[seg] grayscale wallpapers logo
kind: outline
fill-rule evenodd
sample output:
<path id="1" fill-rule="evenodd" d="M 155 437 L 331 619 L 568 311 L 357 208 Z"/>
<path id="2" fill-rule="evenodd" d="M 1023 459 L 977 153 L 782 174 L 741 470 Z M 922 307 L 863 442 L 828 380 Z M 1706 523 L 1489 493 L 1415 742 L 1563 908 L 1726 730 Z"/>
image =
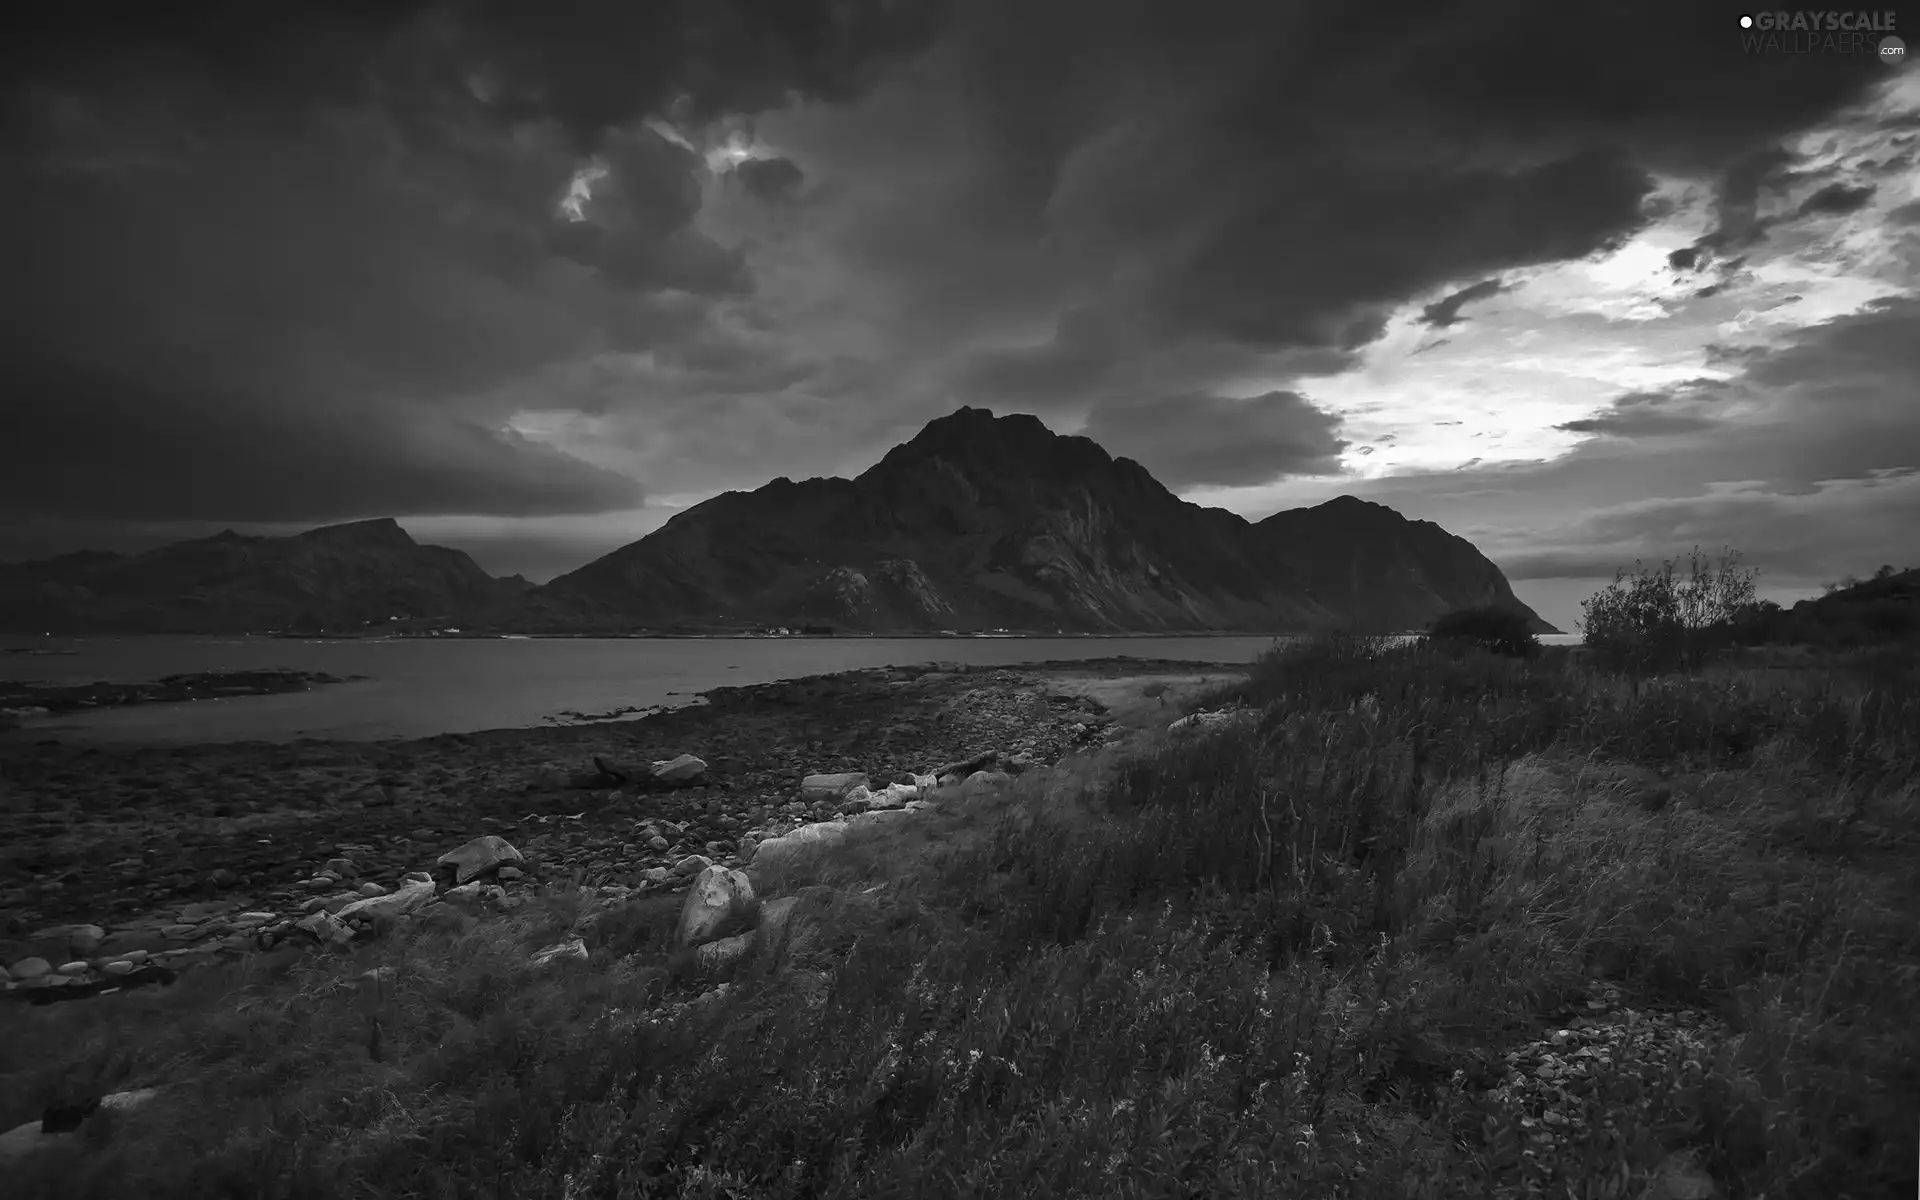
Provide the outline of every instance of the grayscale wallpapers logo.
<path id="1" fill-rule="evenodd" d="M 1887 66 L 1902 66 L 1906 59 L 1906 43 L 1896 34 L 1897 14 L 1893 12 L 1818 10 L 1757 12 L 1738 19 L 1742 49 L 1751 55 L 1845 55 L 1875 58 Z"/>

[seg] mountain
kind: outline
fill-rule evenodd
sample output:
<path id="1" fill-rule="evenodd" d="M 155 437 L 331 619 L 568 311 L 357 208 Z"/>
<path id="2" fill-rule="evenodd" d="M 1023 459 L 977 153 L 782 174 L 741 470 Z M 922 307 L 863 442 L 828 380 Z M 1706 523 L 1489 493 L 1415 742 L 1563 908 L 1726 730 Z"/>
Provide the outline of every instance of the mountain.
<path id="1" fill-rule="evenodd" d="M 930 424 L 856 479 L 777 480 L 751 492 L 728 492 L 676 515 L 659 530 L 527 594 L 513 624 L 539 630 L 817 626 L 880 632 L 1006 628 L 1027 631 L 1394 631 L 1418 628 L 1452 608 L 1496 604 L 1523 613 L 1543 632 L 1555 632 L 1515 597 L 1500 571 L 1463 538 L 1348 495 L 1316 507 L 1279 513 L 1259 522 L 1180 500 L 1131 459 L 1113 457 L 1088 438 L 1056 435 L 1034 417 L 963 408 Z"/>
<path id="2" fill-rule="evenodd" d="M 442 622 L 466 619 L 523 596 L 532 588 L 524 579 L 494 580 L 463 552 L 415 542 L 393 519 L 387 518 L 329 526 L 288 537 L 245 536 L 229 531 L 132 555 L 88 551 L 35 562 L 0 565 L 0 629 L 37 632 L 234 632 L 355 630 L 396 618 Z"/>

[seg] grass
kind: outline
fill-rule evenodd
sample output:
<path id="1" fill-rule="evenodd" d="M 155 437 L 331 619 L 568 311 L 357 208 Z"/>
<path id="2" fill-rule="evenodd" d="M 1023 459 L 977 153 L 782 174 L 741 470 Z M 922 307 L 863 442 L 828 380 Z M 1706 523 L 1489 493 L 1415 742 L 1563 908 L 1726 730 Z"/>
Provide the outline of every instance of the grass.
<path id="1" fill-rule="evenodd" d="M 800 894 L 791 936 L 757 946 L 721 992 L 666 953 L 675 907 L 655 901 L 590 911 L 578 895 L 552 894 L 507 918 L 440 917 L 345 957 L 212 970 L 166 990 L 0 1014 L 0 1128 L 67 1096 L 165 1083 L 154 1105 L 89 1122 L 80 1148 L 11 1167 L 9 1195 L 259 1197 L 1450 1196 L 1638 1196 L 1669 1155 L 1688 1150 L 1729 1197 L 1861 1199 L 1914 1191 L 1920 1076 L 1919 691 L 1913 657 L 1752 655 L 1685 676 L 1617 678 L 1551 651 L 1527 660 L 1331 638 L 1279 651 L 1208 704 L 1243 703 L 1255 717 L 1216 732 L 1148 735 L 1129 753 L 1023 779 L 1011 794 L 930 819 L 905 841 L 869 833 L 761 883 L 764 895 Z M 1550 1030 L 1599 978 L 1647 1009 L 1699 1009 L 1717 1032 L 1695 1060 L 1656 1068 L 1624 1060 L 1599 1072 L 1565 1168 L 1544 1169 L 1497 1091 L 1506 1050 Z M 594 960 L 530 973 L 526 953 L 584 927 Z M 383 987 L 350 982 L 379 965 L 394 969 Z"/>

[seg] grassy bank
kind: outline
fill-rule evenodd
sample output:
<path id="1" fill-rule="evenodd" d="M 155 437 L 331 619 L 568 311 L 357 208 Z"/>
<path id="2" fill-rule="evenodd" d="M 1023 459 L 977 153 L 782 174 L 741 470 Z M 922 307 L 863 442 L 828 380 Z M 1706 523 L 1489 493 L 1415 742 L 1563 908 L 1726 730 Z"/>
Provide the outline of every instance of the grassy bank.
<path id="1" fill-rule="evenodd" d="M 1199 734 L 1152 737 L 1128 756 L 1039 777 L 942 823 L 914 851 L 859 841 L 762 889 L 802 895 L 801 935 L 756 949 L 723 992 L 707 992 L 666 953 L 674 904 L 627 904 L 580 923 L 582 898 L 559 893 L 508 919 L 443 916 L 354 956 L 209 971 L 167 990 L 0 1014 L 0 1129 L 63 1097 L 162 1083 L 162 1100 L 90 1122 L 78 1145 L 13 1167 L 9 1195 L 324 1197 L 1384 1196 L 1643 1196 L 1682 1153 L 1727 1196 L 1862 1198 L 1913 1192 L 1920 1096 L 1919 684 L 1912 655 L 1752 656 L 1683 676 L 1637 679 L 1603 674 L 1552 651 L 1530 661 L 1339 638 L 1282 649 L 1229 696 L 1245 717 Z M 1648 1022 L 1689 1015 L 1683 1052 L 1662 1057 L 1631 1036 L 1555 1082 L 1549 1118 L 1508 1056 L 1598 1007 L 1596 980 Z M 593 958 L 529 972 L 525 954 L 579 927 Z M 378 986 L 350 982 L 379 965 L 393 970 Z"/>

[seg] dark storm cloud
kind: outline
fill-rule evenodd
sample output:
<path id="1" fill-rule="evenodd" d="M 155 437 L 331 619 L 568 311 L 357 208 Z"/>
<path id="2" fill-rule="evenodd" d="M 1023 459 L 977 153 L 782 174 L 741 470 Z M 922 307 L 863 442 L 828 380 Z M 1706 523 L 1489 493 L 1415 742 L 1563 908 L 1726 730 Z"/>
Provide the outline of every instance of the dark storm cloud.
<path id="1" fill-rule="evenodd" d="M 32 448 L 0 473 L 0 512 L 52 513 L 93 518 L 134 515 L 143 520 L 227 520 L 238 512 L 257 522 L 444 512 L 531 515 L 632 507 L 641 499 L 635 482 L 469 420 L 387 405 L 305 411 L 252 406 L 216 396 L 155 395 L 137 380 L 72 373 L 26 380 L 44 403 L 0 408 L 0 444 Z"/>
<path id="2" fill-rule="evenodd" d="M 1877 190 L 1873 185 L 1851 186 L 1836 182 L 1824 186 L 1808 197 L 1796 210 L 1797 217 L 1843 215 L 1859 211 L 1870 203 Z"/>
<path id="3" fill-rule="evenodd" d="M 1203 2 L 1181 5 L 1026 5 L 1017 21 L 998 3 L 967 8 L 953 43 L 979 101 L 965 142 L 980 158 L 966 178 L 992 180 L 998 224 L 1017 231 L 1012 214 L 1033 213 L 1036 243 L 1101 295 L 1099 307 L 1127 314 L 1134 335 L 1102 351 L 1069 340 L 1031 351 L 990 350 L 958 368 L 965 393 L 991 403 L 993 383 L 1024 403 L 1038 403 L 1048 387 L 1097 388 L 1151 360 L 1162 345 L 1196 337 L 1227 338 L 1249 347 L 1349 353 L 1380 335 L 1388 310 L 1431 288 L 1602 251 L 1661 214 L 1649 170 L 1722 180 L 1723 228 L 1730 230 L 1773 163 L 1772 143 L 1861 95 L 1880 78 L 1842 61 L 1753 59 L 1741 54 L 1732 17 L 1677 10 L 1652 0 L 1589 11 L 1505 3 L 1261 6 Z"/>
<path id="4" fill-rule="evenodd" d="M 1616 398 L 1603 410 L 1593 416 L 1559 424 L 1555 428 L 1570 432 L 1591 433 L 1620 438 L 1650 437 L 1700 431 L 1713 426 L 1718 418 L 1711 410 L 1712 405 L 1724 398 L 1724 387 L 1716 380 L 1698 380 L 1669 390 L 1629 393 Z"/>
<path id="5" fill-rule="evenodd" d="M 1098 404 L 1081 432 L 1115 454 L 1134 458 L 1169 487 L 1257 485 L 1296 475 L 1337 474 L 1340 454 L 1350 444 L 1339 436 L 1340 418 L 1319 409 L 1296 392 L 1276 391 L 1247 399 L 1201 396 L 1170 397 L 1149 401 Z"/>
<path id="6" fill-rule="evenodd" d="M 698 477 L 711 447 L 736 446 L 773 476 L 782 441 L 803 425 L 842 450 L 964 396 L 1088 410 L 1118 431 L 1166 425 L 1168 470 L 1188 478 L 1253 478 L 1266 468 L 1180 438 L 1242 436 L 1281 471 L 1321 470 L 1339 450 L 1335 431 L 1284 399 L 1183 401 L 1214 420 L 1180 427 L 1159 397 L 1251 392 L 1347 367 L 1407 298 L 1606 248 L 1660 213 L 1649 170 L 1721 180 L 1729 228 L 1758 155 L 1881 78 L 1837 59 L 1744 57 L 1727 18 L 1642 0 L 1594 12 L 1508 0 L 1355 6 L 1002 0 L 955 4 L 844 0 L 714 0 L 637 3 L 454 0 L 437 5 L 51 7 L 9 41 L 0 251 L 12 272 L 0 369 L 19 436 L 0 447 L 0 473 L 36 459 L 9 504 L 98 510 L 79 484 L 96 462 L 117 464 L 111 492 L 173 511 L 342 515 L 348 489 L 418 511 L 559 512 L 633 502 L 629 485 L 500 432 L 517 411 L 590 412 L 589 436 L 675 455 Z M 766 138 L 727 186 L 704 188 L 703 120 L 751 114 Z M 79 373 L 99 420 L 57 410 L 58 380 Z M 623 364 L 586 389 L 541 386 L 585 362 Z M 556 204 L 589 161 L 599 167 L 572 219 Z M 201 478 L 155 443 L 227 464 Z M 748 202 L 789 193 L 804 179 L 803 204 Z"/>
<path id="7" fill-rule="evenodd" d="M 773 199 L 789 196 L 797 192 L 804 180 L 804 174 L 796 164 L 787 158 L 775 156 L 766 158 L 749 158 L 735 166 L 729 175 L 751 194 L 763 199 Z"/>
<path id="8" fill-rule="evenodd" d="M 547 245 L 563 256 L 597 271 L 604 280 L 621 287 L 671 288 L 701 294 L 741 294 L 749 288 L 743 255 L 723 248 L 688 226 L 702 203 L 696 175 L 700 157 L 646 127 L 604 139 L 597 160 L 602 173 L 591 182 L 591 195 L 577 206 L 578 219 L 562 218 L 547 225 Z"/>
<path id="9" fill-rule="evenodd" d="M 1487 279 L 1455 292 L 1424 308 L 1421 317 L 1421 322 L 1430 326 L 1445 328 L 1461 321 L 1459 312 L 1466 305 L 1510 290 L 1497 279 Z"/>
<path id="10" fill-rule="evenodd" d="M 684 121 L 800 95 L 853 96 L 880 64 L 932 34 L 938 6 L 884 3 L 522 4 L 458 0 L 445 4 L 53 8 L 7 41 L 0 246 L 12 273 L 0 361 L 10 435 L 0 439 L 0 507 L 16 512 L 313 520 L 379 513 L 551 513 L 628 507 L 641 502 L 638 484 L 518 436 L 506 427 L 501 385 L 572 357 L 677 344 L 708 325 L 707 303 L 750 290 L 745 260 L 694 228 L 702 158 L 641 124 L 650 115 Z M 557 207 L 576 172 L 592 163 L 598 174 L 572 217 Z"/>

